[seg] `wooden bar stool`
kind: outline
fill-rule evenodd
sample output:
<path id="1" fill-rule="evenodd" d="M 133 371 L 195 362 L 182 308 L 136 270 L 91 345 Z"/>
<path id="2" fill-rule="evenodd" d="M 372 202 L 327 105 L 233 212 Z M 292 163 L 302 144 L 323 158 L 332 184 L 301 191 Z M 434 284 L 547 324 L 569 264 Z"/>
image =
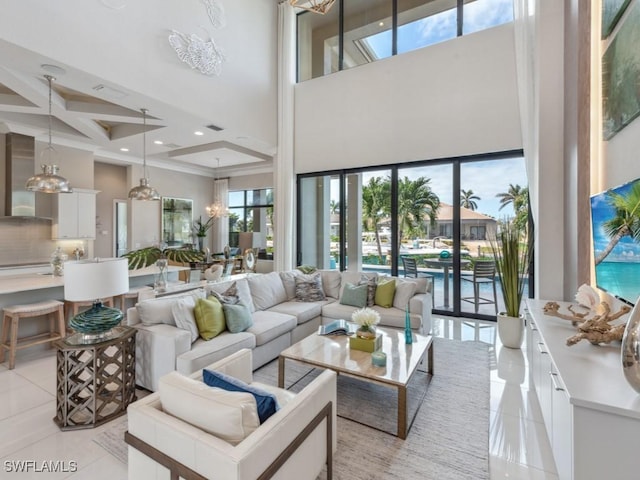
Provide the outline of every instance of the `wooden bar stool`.
<path id="1" fill-rule="evenodd" d="M 10 306 L 3 308 L 3 320 L 1 337 L 0 342 L 0 363 L 5 361 L 5 350 L 9 350 L 9 369 L 14 369 L 15 365 L 16 350 L 64 338 L 66 334 L 63 303 L 56 300 L 50 300 L 37 303 L 21 305 Z M 20 319 L 38 317 L 44 315 L 49 315 L 49 332 L 18 339 L 18 331 Z M 58 326 L 56 331 L 54 314 L 57 314 L 57 318 Z"/>
<path id="2" fill-rule="evenodd" d="M 134 305 L 139 301 L 139 297 L 141 292 L 151 291 L 154 289 L 149 286 L 141 286 L 139 287 L 135 287 L 131 289 L 126 293 L 115 297 L 116 303 L 120 307 L 118 307 L 126 316 L 126 302 L 129 298 L 134 300 Z"/>

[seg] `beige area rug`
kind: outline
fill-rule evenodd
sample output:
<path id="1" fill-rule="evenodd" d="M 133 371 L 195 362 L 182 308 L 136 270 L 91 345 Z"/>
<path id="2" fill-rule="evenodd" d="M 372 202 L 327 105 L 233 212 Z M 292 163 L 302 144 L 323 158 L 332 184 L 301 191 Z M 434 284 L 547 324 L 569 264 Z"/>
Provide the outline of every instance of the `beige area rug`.
<path id="1" fill-rule="evenodd" d="M 410 385 L 408 394 L 410 418 L 415 417 L 406 441 L 387 433 L 396 431 L 396 391 L 340 375 L 338 384 L 338 450 L 334 458 L 334 478 L 338 480 L 401 479 L 467 479 L 480 480 L 489 478 L 488 458 L 489 428 L 489 362 L 488 345 L 480 342 L 463 342 L 436 338 L 434 346 L 434 377 L 419 373 Z M 127 417 L 117 420 L 93 440 L 126 464 L 127 451 L 123 439 Z M 286 361 L 286 386 L 296 392 L 314 379 L 317 372 L 293 362 Z M 276 385 L 277 380 L 277 362 L 275 361 L 254 372 L 255 380 Z M 319 479 L 325 479 L 324 472 Z"/>

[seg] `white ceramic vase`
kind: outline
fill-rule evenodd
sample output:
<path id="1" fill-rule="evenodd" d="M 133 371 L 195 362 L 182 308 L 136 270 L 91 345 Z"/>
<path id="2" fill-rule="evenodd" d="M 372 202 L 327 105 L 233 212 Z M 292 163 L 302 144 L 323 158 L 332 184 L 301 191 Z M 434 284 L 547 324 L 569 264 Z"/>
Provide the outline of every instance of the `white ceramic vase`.
<path id="1" fill-rule="evenodd" d="M 511 317 L 502 312 L 497 314 L 498 329 L 498 333 L 502 344 L 507 347 L 517 349 L 521 348 L 524 336 L 524 318 L 521 314 L 519 317 Z"/>

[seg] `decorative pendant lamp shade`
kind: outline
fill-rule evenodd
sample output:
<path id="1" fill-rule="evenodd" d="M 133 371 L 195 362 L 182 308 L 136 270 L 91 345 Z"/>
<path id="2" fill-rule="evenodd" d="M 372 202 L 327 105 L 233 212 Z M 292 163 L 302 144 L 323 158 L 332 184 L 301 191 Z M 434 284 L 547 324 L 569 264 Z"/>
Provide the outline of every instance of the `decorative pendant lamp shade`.
<path id="1" fill-rule="evenodd" d="M 140 185 L 133 188 L 129 191 L 128 197 L 135 200 L 152 201 L 160 200 L 160 195 L 154 188 L 149 185 L 149 181 L 147 176 L 146 159 L 146 117 L 147 109 L 142 108 L 141 111 L 143 115 L 143 126 L 144 124 L 143 133 L 143 178 L 140 179 Z"/>
<path id="2" fill-rule="evenodd" d="M 299 8 L 324 15 L 329 11 L 335 2 L 335 0 L 289 0 L 290 5 Z"/>
<path id="3" fill-rule="evenodd" d="M 52 164 L 42 164 L 42 172 L 33 176 L 28 179 L 25 187 L 28 191 L 48 193 L 71 193 L 72 189 L 67 179 L 58 174 L 59 166 Z M 56 79 L 49 75 L 44 75 L 48 82 L 49 91 L 48 116 L 48 145 L 45 150 L 47 153 L 51 162 L 51 153 L 56 151 L 52 145 L 52 81 Z"/>

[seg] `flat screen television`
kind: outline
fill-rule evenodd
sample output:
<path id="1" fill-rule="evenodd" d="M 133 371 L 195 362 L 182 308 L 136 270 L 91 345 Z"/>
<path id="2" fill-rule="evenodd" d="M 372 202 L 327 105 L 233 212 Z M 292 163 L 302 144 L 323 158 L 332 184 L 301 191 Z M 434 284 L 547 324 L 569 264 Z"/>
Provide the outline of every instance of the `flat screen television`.
<path id="1" fill-rule="evenodd" d="M 592 196 L 591 201 L 592 228 L 595 264 L 596 286 L 601 289 L 627 303 L 634 305 L 640 296 L 640 178 Z"/>

